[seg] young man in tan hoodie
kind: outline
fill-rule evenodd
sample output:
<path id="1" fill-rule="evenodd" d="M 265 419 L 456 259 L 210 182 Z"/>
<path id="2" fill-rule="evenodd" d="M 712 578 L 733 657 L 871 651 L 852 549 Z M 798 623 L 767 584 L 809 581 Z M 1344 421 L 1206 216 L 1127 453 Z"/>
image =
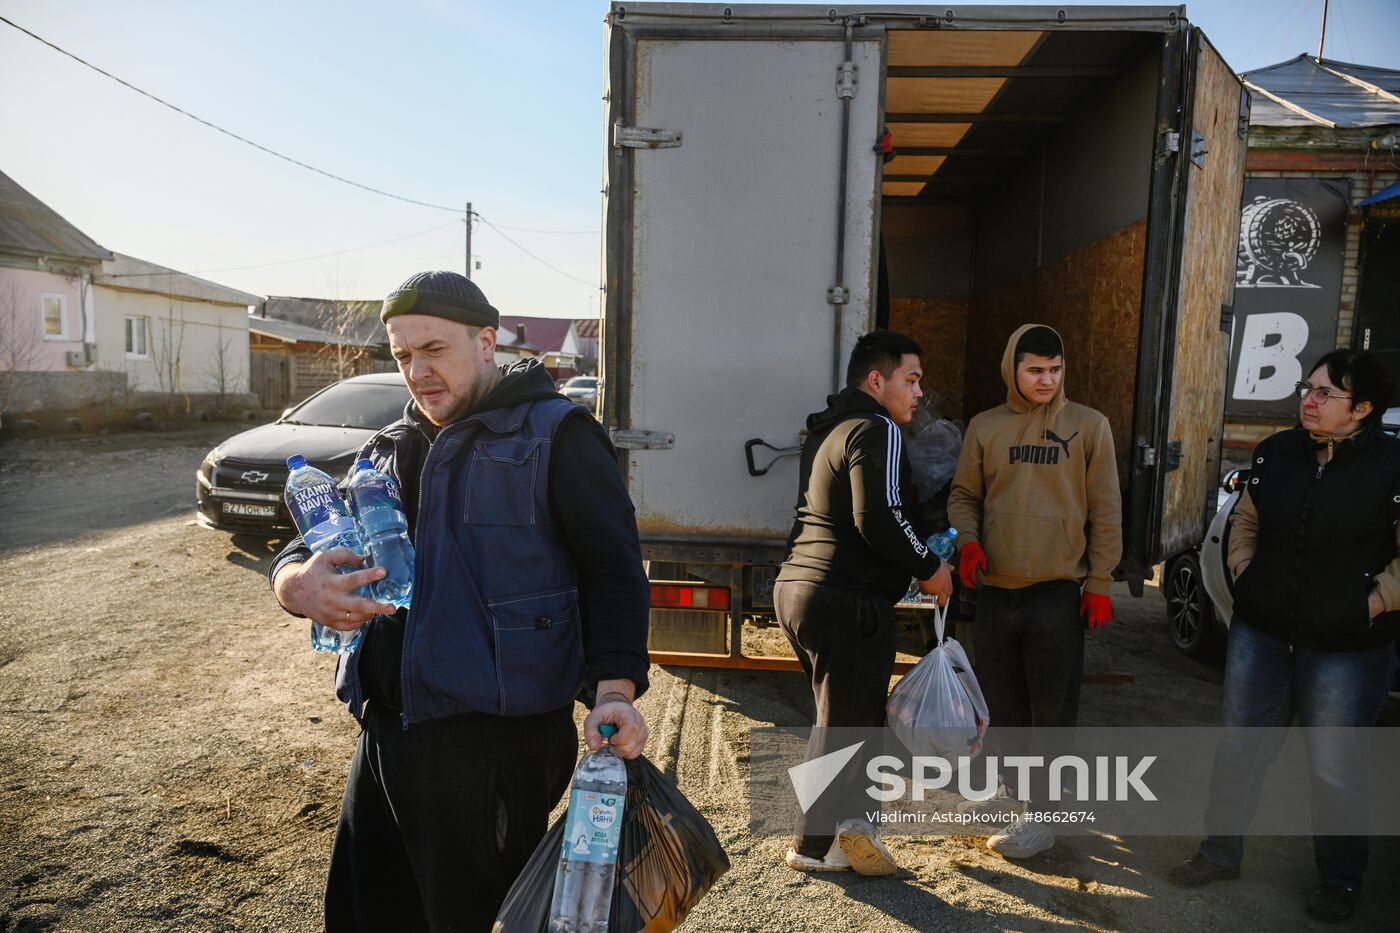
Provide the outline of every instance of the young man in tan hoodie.
<path id="1" fill-rule="evenodd" d="M 1083 668 L 1084 627 L 1097 628 L 1111 621 L 1110 576 L 1121 555 L 1121 501 L 1114 445 L 1108 421 L 1100 412 L 1065 398 L 1063 342 L 1057 332 L 1045 325 L 1024 325 L 1010 335 L 1000 369 L 1007 388 L 1007 403 L 974 416 L 968 427 L 947 504 L 950 523 L 959 529 L 959 573 L 964 586 L 978 588 L 973 634 L 976 672 L 994 727 L 1068 728 L 1076 725 Z M 1050 848 L 1054 840 L 1045 823 L 1019 818 L 988 840 L 989 847 L 1007 857 L 1025 858 Z"/>

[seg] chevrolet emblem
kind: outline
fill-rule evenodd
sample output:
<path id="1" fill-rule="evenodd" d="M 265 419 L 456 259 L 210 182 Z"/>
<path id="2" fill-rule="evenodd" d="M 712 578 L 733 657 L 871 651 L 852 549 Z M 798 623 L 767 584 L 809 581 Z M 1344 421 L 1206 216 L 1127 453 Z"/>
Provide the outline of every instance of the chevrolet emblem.
<path id="1" fill-rule="evenodd" d="M 255 470 L 249 470 L 241 474 L 241 479 L 248 483 L 259 483 L 268 479 L 269 474 Z"/>

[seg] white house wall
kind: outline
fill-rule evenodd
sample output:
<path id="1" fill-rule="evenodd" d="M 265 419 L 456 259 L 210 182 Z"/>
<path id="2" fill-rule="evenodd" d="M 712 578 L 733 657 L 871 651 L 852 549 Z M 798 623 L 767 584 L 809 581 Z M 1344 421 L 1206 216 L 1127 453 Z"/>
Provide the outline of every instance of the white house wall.
<path id="1" fill-rule="evenodd" d="M 225 393 L 247 393 L 249 382 L 249 347 L 247 307 L 177 299 L 153 293 L 128 291 L 98 285 L 95 289 L 95 308 L 97 323 L 97 367 L 126 374 L 132 391 L 204 393 L 219 392 L 218 361 L 221 344 L 225 361 Z M 129 316 L 148 320 L 147 355 L 143 358 L 126 354 L 126 320 Z M 161 377 L 173 368 L 168 365 L 172 356 L 179 356 L 173 380 Z"/>

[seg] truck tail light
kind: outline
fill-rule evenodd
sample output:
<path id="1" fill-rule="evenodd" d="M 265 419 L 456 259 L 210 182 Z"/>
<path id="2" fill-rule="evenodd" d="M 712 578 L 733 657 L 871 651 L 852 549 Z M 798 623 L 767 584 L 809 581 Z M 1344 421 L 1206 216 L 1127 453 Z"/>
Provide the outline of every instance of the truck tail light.
<path id="1" fill-rule="evenodd" d="M 722 586 L 684 583 L 655 583 L 651 583 L 651 607 L 657 609 L 681 609 L 727 611 L 730 607 L 730 591 L 728 587 Z"/>

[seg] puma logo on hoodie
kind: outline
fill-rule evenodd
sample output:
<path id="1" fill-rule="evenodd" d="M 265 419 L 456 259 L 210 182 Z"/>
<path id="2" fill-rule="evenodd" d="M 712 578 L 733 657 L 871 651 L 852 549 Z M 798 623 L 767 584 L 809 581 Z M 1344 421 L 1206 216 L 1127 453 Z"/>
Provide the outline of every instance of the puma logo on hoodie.
<path id="1" fill-rule="evenodd" d="M 1077 431 L 1068 438 L 1062 438 L 1047 428 L 1043 433 L 1043 438 L 1052 441 L 1059 446 L 1025 444 L 1013 446 L 1009 449 L 1008 460 L 1010 464 L 1024 463 L 1053 465 L 1058 464 L 1060 457 L 1060 448 L 1062 448 L 1065 456 L 1069 456 L 1069 444 L 1081 432 Z"/>

